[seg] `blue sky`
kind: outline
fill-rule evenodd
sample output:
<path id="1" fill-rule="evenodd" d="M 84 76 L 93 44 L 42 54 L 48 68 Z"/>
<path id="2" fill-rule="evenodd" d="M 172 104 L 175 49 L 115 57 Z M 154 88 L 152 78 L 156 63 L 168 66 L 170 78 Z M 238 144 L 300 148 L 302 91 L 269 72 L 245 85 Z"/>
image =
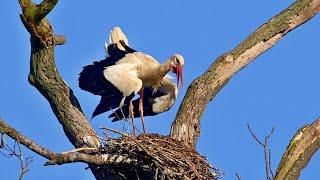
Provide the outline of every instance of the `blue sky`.
<path id="1" fill-rule="evenodd" d="M 216 57 L 233 48 L 258 27 L 293 2 L 288 0 L 239 1 L 235 0 L 219 1 L 204 0 L 200 1 L 166 0 L 155 2 L 145 0 L 135 1 L 80 1 L 76 2 L 61 0 L 49 16 L 56 33 L 67 36 L 67 44 L 56 48 L 56 62 L 59 72 L 78 98 L 85 113 L 89 118 L 100 98 L 79 89 L 77 83 L 78 74 L 83 66 L 104 57 L 103 46 L 110 30 L 115 26 L 120 26 L 127 35 L 131 46 L 138 50 L 148 53 L 162 62 L 175 52 L 184 55 L 186 63 L 184 68 L 185 86 L 189 85 L 193 79 L 201 75 Z M 201 121 L 201 135 L 197 147 L 198 151 L 207 157 L 212 164 L 225 172 L 224 179 L 236 179 L 235 172 L 239 173 L 243 179 L 265 179 L 263 151 L 252 138 L 245 125 L 249 123 L 261 139 L 275 125 L 275 131 L 270 141 L 270 146 L 272 153 L 272 168 L 275 170 L 285 149 L 294 133 L 304 124 L 313 122 L 319 115 L 320 86 L 318 73 L 320 62 L 316 57 L 319 51 L 320 33 L 319 29 L 320 17 L 318 16 L 289 34 L 274 47 L 237 74 L 232 79 L 209 105 Z M 19 19 L 20 8 L 17 1 L 0 1 L 0 16 L 2 20 L 0 31 L 1 44 L 0 49 L 2 60 L 0 64 L 0 116 L 15 128 L 42 145 L 57 152 L 67 151 L 73 148 L 65 136 L 48 103 L 37 90 L 28 84 L 27 77 L 29 70 L 30 42 L 28 34 Z M 25 149 L 25 154 L 33 156 L 34 160 L 30 167 L 30 171 L 25 175 L 25 179 L 94 179 L 90 171 L 84 169 L 87 165 L 79 163 L 59 166 L 43 167 L 45 159 Z M 172 122 L 187 87 L 180 89 L 178 101 L 170 111 L 157 116 L 145 118 L 148 131 L 155 133 L 168 134 Z M 18 160 L 0 157 L 1 176 L 5 179 L 17 179 L 19 172 Z M 317 153 L 301 175 L 301 180 L 319 179 L 320 157 Z M 106 114 L 95 118 L 91 123 L 98 132 L 100 126 L 106 126 L 121 129 L 121 123 L 110 123 Z"/>

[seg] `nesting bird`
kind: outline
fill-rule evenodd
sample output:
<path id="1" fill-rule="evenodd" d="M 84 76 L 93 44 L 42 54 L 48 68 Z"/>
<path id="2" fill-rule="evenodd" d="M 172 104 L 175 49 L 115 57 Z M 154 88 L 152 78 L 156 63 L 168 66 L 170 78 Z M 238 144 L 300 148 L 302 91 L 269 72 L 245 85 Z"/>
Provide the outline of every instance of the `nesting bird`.
<path id="1" fill-rule="evenodd" d="M 100 102 L 92 114 L 92 118 L 109 110 L 116 109 L 109 117 L 115 121 L 123 119 L 127 117 L 141 117 L 143 129 L 145 134 L 144 116 L 152 116 L 170 109 L 173 105 L 177 97 L 179 82 L 183 87 L 183 73 L 182 68 L 184 64 L 184 60 L 182 56 L 178 54 L 174 54 L 163 64 L 158 63 L 152 56 L 141 52 L 137 52 L 128 45 L 128 40 L 119 27 L 115 27 L 110 33 L 109 44 L 106 44 L 106 51 L 108 55 L 104 60 L 85 66 L 80 74 L 79 81 L 79 87 L 84 90 L 94 94 L 102 96 Z M 170 71 L 177 75 L 177 86 L 172 83 L 170 79 L 165 75 Z M 138 99 L 132 100 L 137 93 L 141 96 Z M 132 128 L 134 132 L 135 127 Z"/>

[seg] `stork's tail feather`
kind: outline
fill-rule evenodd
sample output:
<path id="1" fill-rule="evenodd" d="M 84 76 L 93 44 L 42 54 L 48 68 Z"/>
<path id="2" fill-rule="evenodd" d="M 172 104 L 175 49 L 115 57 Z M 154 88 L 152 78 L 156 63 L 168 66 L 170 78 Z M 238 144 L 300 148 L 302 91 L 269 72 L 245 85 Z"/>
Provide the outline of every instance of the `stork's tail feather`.
<path id="1" fill-rule="evenodd" d="M 117 44 L 118 48 L 125 51 L 125 46 L 124 48 L 120 42 L 121 41 L 122 41 L 126 44 L 125 45 L 129 46 L 127 37 L 125 35 L 122 31 L 120 27 L 114 27 L 114 29 L 110 32 L 109 39 L 109 44 Z"/>
<path id="2" fill-rule="evenodd" d="M 130 47 L 129 48 L 128 40 L 124 33 L 122 31 L 120 27 L 116 27 L 110 32 L 109 39 L 109 43 L 105 42 L 105 48 L 106 54 L 110 56 L 121 57 L 125 56 L 125 54 L 129 53 L 133 53 L 137 51 L 135 50 Z"/>

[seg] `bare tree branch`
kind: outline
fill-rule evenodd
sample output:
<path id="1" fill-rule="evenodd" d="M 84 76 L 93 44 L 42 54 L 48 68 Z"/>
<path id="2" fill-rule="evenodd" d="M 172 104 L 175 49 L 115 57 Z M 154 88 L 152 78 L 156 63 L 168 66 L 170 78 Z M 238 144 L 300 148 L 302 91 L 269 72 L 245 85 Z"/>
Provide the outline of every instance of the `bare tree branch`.
<path id="1" fill-rule="evenodd" d="M 4 122 L 4 121 L 0 119 L 0 132 L 7 135 L 18 142 L 18 143 L 22 144 L 28 148 L 29 149 L 33 151 L 46 158 L 50 159 L 55 156 L 55 153 L 47 149 L 46 149 L 35 143 L 30 139 L 24 136 Z"/>
<path id="2" fill-rule="evenodd" d="M 31 1 L 33 0 L 19 0 L 19 3 L 23 11 L 24 11 L 26 7 L 33 7 L 36 5 Z"/>
<path id="3" fill-rule="evenodd" d="M 55 6 L 58 2 L 58 0 L 43 0 L 37 7 L 35 18 L 35 21 L 41 21 Z"/>
<path id="4" fill-rule="evenodd" d="M 171 136 L 178 140 L 182 140 L 195 146 L 197 140 L 200 135 L 200 119 L 208 104 L 216 95 L 220 90 L 230 79 L 234 74 L 243 68 L 264 52 L 270 48 L 289 32 L 312 18 L 320 10 L 320 0 L 298 0 L 285 10 L 271 19 L 260 27 L 234 49 L 218 57 L 215 61 L 203 75 L 194 80 L 188 89 L 171 128 Z"/>
<path id="5" fill-rule="evenodd" d="M 50 160 L 44 165 L 52 165 L 69 163 L 78 162 L 82 162 L 95 165 L 107 165 L 105 164 L 111 165 L 128 164 L 133 165 L 131 164 L 136 164 L 136 160 L 128 158 L 127 156 L 119 155 L 106 154 L 100 155 L 89 155 L 84 153 L 80 153 L 77 151 L 72 151 L 58 154 L 39 145 L 30 139 L 26 137 L 20 133 L 0 119 L 0 132 L 7 135 L 32 151 Z"/>
<path id="6" fill-rule="evenodd" d="M 64 36 L 60 35 L 54 35 L 54 45 L 62 45 L 66 43 L 66 40 Z"/>
<path id="7" fill-rule="evenodd" d="M 249 131 L 252 136 L 256 141 L 257 142 L 262 146 L 264 146 L 264 145 L 255 134 L 251 128 L 249 124 L 247 124 L 247 127 Z"/>
<path id="8" fill-rule="evenodd" d="M 274 126 L 268 135 L 264 137 L 264 143 L 262 143 L 256 135 L 251 128 L 249 124 L 247 124 L 248 129 L 250 133 L 257 143 L 263 147 L 264 152 L 265 166 L 266 176 L 266 180 L 272 180 L 274 176 L 273 175 L 272 169 L 271 166 L 271 152 L 269 146 L 268 141 L 273 133 L 275 129 Z"/>
<path id="9" fill-rule="evenodd" d="M 291 140 L 285 152 L 282 157 L 281 161 L 277 169 L 275 180 L 297 180 L 299 177 L 301 172 L 308 163 L 314 154 L 320 147 L 320 118 L 311 124 L 306 125 L 297 131 L 297 132 Z"/>

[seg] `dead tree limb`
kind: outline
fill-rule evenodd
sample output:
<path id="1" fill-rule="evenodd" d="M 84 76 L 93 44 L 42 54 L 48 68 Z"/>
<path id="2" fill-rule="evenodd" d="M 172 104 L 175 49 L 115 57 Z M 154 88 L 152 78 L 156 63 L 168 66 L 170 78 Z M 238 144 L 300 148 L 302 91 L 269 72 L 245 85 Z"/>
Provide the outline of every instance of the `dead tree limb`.
<path id="1" fill-rule="evenodd" d="M 0 119 L 0 133 L 7 135 L 19 143 L 23 145 L 32 151 L 50 160 L 44 164 L 47 165 L 58 165 L 68 163 L 78 162 L 82 162 L 94 165 L 120 165 L 118 164 L 127 165 L 132 165 L 136 163 L 136 161 L 125 156 L 119 155 L 106 154 L 100 155 L 89 155 L 85 153 L 80 153 L 77 151 L 72 151 L 64 153 L 56 153 L 37 144 L 37 143 L 25 136 L 20 133 Z"/>
<path id="2" fill-rule="evenodd" d="M 299 178 L 300 174 L 303 169 L 308 163 L 317 150 L 320 148 L 320 118 L 311 124 L 306 125 L 297 131 L 297 132 L 291 140 L 287 148 L 285 153 L 283 155 L 275 176 L 275 180 L 296 180 Z"/>
<path id="3" fill-rule="evenodd" d="M 171 128 L 171 135 L 174 139 L 185 141 L 195 147 L 197 140 L 200 135 L 200 119 L 208 104 L 216 95 L 220 90 L 230 79 L 234 74 L 243 68 L 264 52 L 270 48 L 289 32 L 312 18 L 320 10 L 320 0 L 298 0 L 289 7 L 277 15 L 261 26 L 234 49 L 218 57 L 215 61 L 203 75 L 194 80 L 188 89 Z"/>

